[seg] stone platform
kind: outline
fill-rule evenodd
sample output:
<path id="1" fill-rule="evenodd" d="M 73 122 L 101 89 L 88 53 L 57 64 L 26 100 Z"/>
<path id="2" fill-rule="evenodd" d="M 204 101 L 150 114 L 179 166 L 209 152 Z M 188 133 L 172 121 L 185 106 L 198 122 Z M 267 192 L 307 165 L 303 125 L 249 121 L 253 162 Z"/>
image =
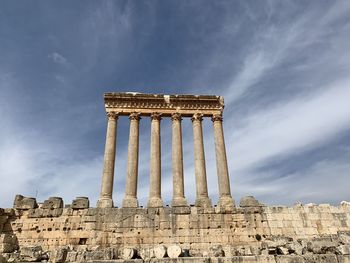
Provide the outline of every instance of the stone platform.
<path id="1" fill-rule="evenodd" d="M 298 204 L 292 207 L 274 206 L 264 206 L 252 197 L 242 198 L 239 207 L 224 210 L 221 206 L 204 208 L 195 206 L 185 207 L 137 208 L 90 208 L 88 198 L 80 197 L 74 200 L 72 204 L 65 207 L 61 198 L 53 197 L 38 205 L 34 198 L 16 197 L 14 208 L 8 209 L 0 209 L 0 252 L 8 260 L 36 261 L 47 260 L 54 262 L 99 262 L 103 260 L 114 260 L 109 262 L 138 262 L 150 260 L 160 262 L 304 262 L 349 262 L 350 246 L 350 204 L 344 201 L 338 206 L 309 204 L 305 205 Z"/>

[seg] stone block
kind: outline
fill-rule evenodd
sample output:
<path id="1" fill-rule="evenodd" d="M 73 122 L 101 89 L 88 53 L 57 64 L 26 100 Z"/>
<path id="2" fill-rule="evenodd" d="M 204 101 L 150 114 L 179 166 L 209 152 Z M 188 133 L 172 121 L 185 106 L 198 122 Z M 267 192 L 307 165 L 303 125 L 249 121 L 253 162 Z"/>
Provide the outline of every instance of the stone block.
<path id="1" fill-rule="evenodd" d="M 337 257 L 338 263 L 350 263 L 350 255 L 337 255 Z"/>
<path id="2" fill-rule="evenodd" d="M 284 256 L 277 256 L 275 257 L 276 263 L 303 263 L 305 262 L 303 257 L 302 256 L 290 255 L 286 255 Z"/>
<path id="3" fill-rule="evenodd" d="M 71 207 L 73 209 L 84 209 L 89 208 L 89 201 L 88 197 L 77 197 L 77 198 L 73 200 Z"/>
<path id="4" fill-rule="evenodd" d="M 337 247 L 337 251 L 342 255 L 350 255 L 350 246 L 348 245 L 341 245 Z"/>
<path id="5" fill-rule="evenodd" d="M 41 208 L 44 209 L 52 209 L 50 210 L 62 208 L 64 207 L 62 198 L 60 197 L 51 197 L 47 200 L 45 200 Z"/>
<path id="6" fill-rule="evenodd" d="M 22 246 L 20 249 L 20 257 L 22 261 L 34 262 L 41 261 L 43 253 L 42 248 L 41 246 Z"/>
<path id="7" fill-rule="evenodd" d="M 14 202 L 14 208 L 18 210 L 26 210 L 36 208 L 38 207 L 37 203 L 35 198 L 29 197 L 25 197 L 21 195 L 16 195 Z"/>
<path id="8" fill-rule="evenodd" d="M 336 255 L 329 254 L 325 254 L 323 255 L 304 255 L 304 262 L 307 263 L 338 263 Z"/>
<path id="9" fill-rule="evenodd" d="M 64 247 L 57 249 L 50 254 L 50 262 L 53 263 L 63 263 L 65 262 L 67 257 L 68 249 Z"/>
<path id="10" fill-rule="evenodd" d="M 258 207 L 262 205 L 252 196 L 244 196 L 246 197 L 242 197 L 240 201 L 240 207 Z"/>

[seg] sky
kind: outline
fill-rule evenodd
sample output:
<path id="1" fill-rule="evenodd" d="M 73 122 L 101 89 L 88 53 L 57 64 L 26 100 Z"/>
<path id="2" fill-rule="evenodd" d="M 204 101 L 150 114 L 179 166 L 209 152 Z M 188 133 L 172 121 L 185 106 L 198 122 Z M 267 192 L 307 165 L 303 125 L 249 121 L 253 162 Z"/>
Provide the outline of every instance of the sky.
<path id="1" fill-rule="evenodd" d="M 342 200 L 350 199 L 350 1 L 266 1 L 163 1 L 67 1 L 0 1 L 0 207 L 11 207 L 16 194 L 35 197 L 40 203 L 52 196 L 61 196 L 68 205 L 76 196 L 89 196 L 91 206 L 95 206 L 99 195 L 107 121 L 104 108 L 103 96 L 104 92 L 133 92 L 171 94 L 210 94 L 225 96 L 224 129 L 232 193 L 237 205 L 241 197 L 251 195 L 267 205 L 292 205 L 296 203 L 330 203 L 337 206 Z M 114 188 L 113 199 L 116 206 L 120 206 L 124 195 L 129 127 L 128 117 L 121 117 L 118 122 Z M 140 148 L 138 194 L 140 205 L 147 205 L 149 189 L 150 119 L 145 117 L 140 122 Z M 162 199 L 169 205 L 172 197 L 171 153 L 171 120 L 163 117 L 161 125 L 162 147 Z M 190 203 L 194 203 L 195 193 L 192 123 L 187 117 L 183 122 L 185 194 Z M 215 204 L 218 198 L 213 129 L 211 119 L 204 119 L 203 124 L 209 195 Z"/>

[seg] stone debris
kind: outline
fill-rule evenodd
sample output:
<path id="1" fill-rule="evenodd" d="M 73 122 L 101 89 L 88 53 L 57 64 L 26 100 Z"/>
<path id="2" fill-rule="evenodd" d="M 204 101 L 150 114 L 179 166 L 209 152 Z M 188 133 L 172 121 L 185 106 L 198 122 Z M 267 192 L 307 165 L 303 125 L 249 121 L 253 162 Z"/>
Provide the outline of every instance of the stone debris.
<path id="1" fill-rule="evenodd" d="M 41 208 L 44 209 L 49 209 L 51 210 L 56 209 L 63 208 L 63 201 L 61 197 L 51 197 L 47 200 L 45 200 Z"/>
<path id="2" fill-rule="evenodd" d="M 167 255 L 171 258 L 177 258 L 183 255 L 183 251 L 181 247 L 178 245 L 172 245 L 167 248 Z"/>
<path id="3" fill-rule="evenodd" d="M 246 197 L 242 197 L 240 201 L 240 207 L 259 207 L 262 205 L 258 202 L 259 201 L 254 198 L 256 197 L 251 196 L 244 196 Z"/>
<path id="4" fill-rule="evenodd" d="M 38 205 L 35 198 L 29 197 L 25 197 L 22 195 L 16 195 L 14 202 L 14 209 L 23 210 L 33 209 L 38 207 Z"/>
<path id="5" fill-rule="evenodd" d="M 163 245 L 159 245 L 155 247 L 154 250 L 154 255 L 157 259 L 161 259 L 165 257 L 167 254 L 167 248 Z"/>
<path id="6" fill-rule="evenodd" d="M 89 208 L 89 201 L 88 197 L 77 197 L 77 198 L 73 200 L 71 207 L 73 209 L 84 209 Z"/>

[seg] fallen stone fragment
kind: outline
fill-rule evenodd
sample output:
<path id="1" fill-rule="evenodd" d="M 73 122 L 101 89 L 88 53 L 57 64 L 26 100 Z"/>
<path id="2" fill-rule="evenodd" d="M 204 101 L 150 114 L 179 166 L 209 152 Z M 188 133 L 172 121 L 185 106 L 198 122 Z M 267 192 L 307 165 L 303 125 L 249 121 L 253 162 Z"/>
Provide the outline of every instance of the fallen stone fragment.
<path id="1" fill-rule="evenodd" d="M 132 248 L 123 248 L 122 255 L 121 254 L 122 258 L 122 259 L 127 260 L 134 259 L 132 258 L 136 257 L 137 253 L 136 249 Z"/>
<path id="2" fill-rule="evenodd" d="M 163 245 L 159 245 L 155 247 L 154 250 L 154 256 L 159 259 L 161 259 L 165 257 L 167 252 L 167 248 Z"/>
<path id="3" fill-rule="evenodd" d="M 167 248 L 167 255 L 171 258 L 177 258 L 181 256 L 182 256 L 183 251 L 182 250 L 180 246 L 176 245 L 172 245 Z"/>

